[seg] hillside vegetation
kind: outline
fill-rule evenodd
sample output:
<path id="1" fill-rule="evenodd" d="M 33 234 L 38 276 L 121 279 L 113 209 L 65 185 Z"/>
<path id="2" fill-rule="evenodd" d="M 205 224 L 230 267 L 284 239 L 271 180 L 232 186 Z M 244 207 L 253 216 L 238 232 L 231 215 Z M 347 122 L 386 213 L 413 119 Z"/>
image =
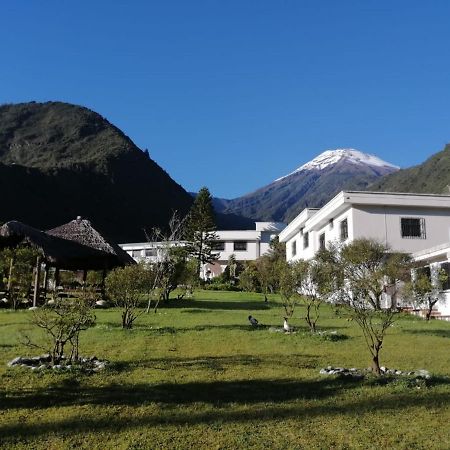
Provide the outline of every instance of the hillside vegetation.
<path id="1" fill-rule="evenodd" d="M 388 175 L 374 183 L 369 189 L 374 191 L 397 192 L 413 192 L 422 193 L 449 194 L 450 176 L 450 144 L 447 144 L 443 150 L 435 154 L 421 164 L 407 169 L 403 169 L 395 173 Z"/>
<path id="2" fill-rule="evenodd" d="M 84 107 L 59 102 L 33 103 L 0 106 L 0 187 L 6 195 L 2 203 L 0 221 L 16 219 L 42 229 L 47 229 L 72 220 L 78 215 L 89 218 L 99 228 L 108 234 L 116 241 L 145 240 L 144 230 L 156 226 L 164 227 L 175 209 L 185 214 L 192 202 L 190 195 L 150 158 L 147 152 L 143 152 L 123 133 L 100 115 Z"/>

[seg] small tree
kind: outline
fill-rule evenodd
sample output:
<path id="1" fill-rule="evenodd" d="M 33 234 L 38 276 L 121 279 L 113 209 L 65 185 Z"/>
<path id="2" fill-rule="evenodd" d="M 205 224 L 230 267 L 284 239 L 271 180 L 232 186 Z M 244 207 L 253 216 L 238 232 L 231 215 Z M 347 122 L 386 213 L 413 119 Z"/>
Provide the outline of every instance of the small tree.
<path id="1" fill-rule="evenodd" d="M 336 302 L 342 307 L 341 313 L 357 323 L 362 332 L 372 357 L 372 369 L 377 375 L 381 375 L 379 357 L 387 331 L 396 319 L 398 311 L 392 304 L 392 299 L 396 297 L 398 291 L 409 272 L 410 260 L 406 255 L 383 251 L 383 246 L 375 241 L 366 239 L 356 240 L 341 249 L 333 245 L 327 250 L 320 251 L 316 258 L 318 264 L 322 266 L 323 270 L 331 275 L 335 291 L 333 295 Z M 389 287 L 390 299 L 385 295 Z M 385 300 L 387 304 L 382 308 L 382 300 Z"/>
<path id="2" fill-rule="evenodd" d="M 440 269 L 430 270 L 430 277 L 424 271 L 419 268 L 413 270 L 413 275 L 411 281 L 405 285 L 405 295 L 411 298 L 416 307 L 426 307 L 426 320 L 429 321 L 431 317 L 432 311 L 437 302 L 443 298 L 442 287 L 448 281 L 448 276 L 444 269 Z"/>
<path id="3" fill-rule="evenodd" d="M 213 249 L 214 243 L 217 239 L 216 229 L 212 199 L 208 189 L 204 186 L 198 193 L 188 215 L 184 235 L 186 239 L 189 243 L 187 248 L 188 252 L 197 262 L 197 276 L 200 277 L 200 271 L 203 264 L 215 262 L 218 257 L 218 253 L 213 253 Z"/>
<path id="4" fill-rule="evenodd" d="M 244 268 L 240 275 L 239 280 L 239 284 L 241 288 L 245 291 L 250 292 L 258 291 L 260 288 L 258 280 L 258 272 L 254 261 L 250 261 L 246 263 Z"/>
<path id="5" fill-rule="evenodd" d="M 278 278 L 276 273 L 279 266 L 275 267 L 275 263 L 271 260 L 269 256 L 262 256 L 255 261 L 257 279 L 261 290 L 264 296 L 264 301 L 267 302 L 268 300 L 267 296 L 269 292 L 273 292 L 273 287 L 275 283 L 275 278 Z"/>
<path id="6" fill-rule="evenodd" d="M 45 335 L 44 343 L 42 344 L 35 342 L 25 335 L 25 345 L 42 349 L 48 352 L 51 358 L 52 365 L 59 364 L 66 356 L 67 347 L 70 347 L 70 353 L 66 362 L 70 363 L 79 359 L 79 336 L 81 332 L 93 326 L 96 319 L 92 309 L 96 299 L 96 293 L 85 288 L 80 298 L 70 299 L 57 299 L 53 305 L 46 305 L 33 311 L 30 321 L 30 323 L 44 331 Z"/>
<path id="7" fill-rule="evenodd" d="M 280 295 L 285 317 L 289 320 L 293 315 L 299 300 L 299 291 L 300 285 L 297 270 L 297 263 L 290 264 L 286 263 L 280 267 L 279 293 Z"/>
<path id="8" fill-rule="evenodd" d="M 325 279 L 321 279 L 324 271 L 320 266 L 313 261 L 297 261 L 295 269 L 295 273 L 299 286 L 299 290 L 301 294 L 301 300 L 305 306 L 305 320 L 308 325 L 311 332 L 316 332 L 316 325 L 320 315 L 320 308 L 323 298 L 320 294 L 319 286 L 325 286 Z"/>
<path id="9" fill-rule="evenodd" d="M 168 300 L 171 292 L 176 289 L 178 285 L 183 285 L 187 291 L 192 291 L 193 287 L 198 282 L 197 269 L 197 264 L 193 270 L 193 265 L 188 259 L 188 250 L 180 240 L 184 233 L 185 220 L 181 220 L 176 212 L 174 212 L 169 222 L 168 231 L 164 232 L 157 228 L 153 229 L 151 235 L 146 237 L 149 241 L 158 243 L 156 260 L 148 265 L 152 273 L 151 284 L 149 290 L 149 298 L 146 311 L 150 311 L 152 299 L 155 300 L 154 312 L 156 313 L 161 300 Z"/>
<path id="10" fill-rule="evenodd" d="M 29 298 L 32 283 L 33 273 L 33 269 L 36 264 L 36 260 L 38 253 L 35 249 L 25 246 L 20 246 L 13 249 L 6 249 L 2 251 L 0 264 L 7 279 L 8 297 L 13 309 L 17 309 L 21 301 Z"/>
<path id="11" fill-rule="evenodd" d="M 108 296 L 116 306 L 122 308 L 122 328 L 127 329 L 132 329 L 134 321 L 146 310 L 137 311 L 141 301 L 144 295 L 149 293 L 153 285 L 153 274 L 143 263 L 135 265 L 131 265 L 121 268 L 117 268 L 110 272 L 105 280 L 106 292 Z"/>

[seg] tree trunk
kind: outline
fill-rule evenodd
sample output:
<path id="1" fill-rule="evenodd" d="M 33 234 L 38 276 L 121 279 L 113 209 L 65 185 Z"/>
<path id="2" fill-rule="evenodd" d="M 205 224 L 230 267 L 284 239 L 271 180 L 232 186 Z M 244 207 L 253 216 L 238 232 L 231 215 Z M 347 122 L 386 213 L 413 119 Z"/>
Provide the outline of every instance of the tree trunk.
<path id="1" fill-rule="evenodd" d="M 33 303 L 33 307 L 36 307 L 38 302 L 39 295 L 40 281 L 41 260 L 41 258 L 42 257 L 38 256 L 36 262 L 36 268 L 34 286 Z"/>
<path id="2" fill-rule="evenodd" d="M 379 353 L 382 346 L 382 342 L 378 342 L 378 343 L 374 345 L 373 351 L 372 366 L 372 370 L 377 376 L 381 376 L 381 371 L 379 361 Z"/>
<path id="3" fill-rule="evenodd" d="M 45 264 L 45 268 L 43 286 L 43 291 L 44 303 L 46 303 L 47 299 L 48 282 L 49 268 L 48 264 Z"/>
<path id="4" fill-rule="evenodd" d="M 12 278 L 14 263 L 14 259 L 13 256 L 10 260 L 10 264 L 9 271 L 7 288 L 8 294 L 10 294 L 12 283 Z"/>

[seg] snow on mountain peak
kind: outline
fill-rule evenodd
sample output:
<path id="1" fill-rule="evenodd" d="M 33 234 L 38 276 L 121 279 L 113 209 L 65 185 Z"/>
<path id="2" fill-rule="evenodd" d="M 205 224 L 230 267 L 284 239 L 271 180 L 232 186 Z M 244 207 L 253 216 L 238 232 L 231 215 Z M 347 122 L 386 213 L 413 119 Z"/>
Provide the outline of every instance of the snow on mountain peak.
<path id="1" fill-rule="evenodd" d="M 306 163 L 287 175 L 277 179 L 276 181 L 280 180 L 300 171 L 309 170 L 322 170 L 328 166 L 336 164 L 340 160 L 345 159 L 351 163 L 356 164 L 373 166 L 378 167 L 387 167 L 395 169 L 399 169 L 399 167 L 392 164 L 388 163 L 373 155 L 369 154 L 353 149 L 337 149 L 333 150 L 326 150 L 312 160 Z"/>

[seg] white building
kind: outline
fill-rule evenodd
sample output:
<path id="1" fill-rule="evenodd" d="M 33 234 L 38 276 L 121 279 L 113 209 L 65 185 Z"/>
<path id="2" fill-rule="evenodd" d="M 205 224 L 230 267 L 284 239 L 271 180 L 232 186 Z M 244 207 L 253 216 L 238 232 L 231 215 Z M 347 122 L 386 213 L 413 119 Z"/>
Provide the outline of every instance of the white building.
<path id="1" fill-rule="evenodd" d="M 438 314 L 437 315 L 446 320 L 450 320 L 450 242 L 446 242 L 446 243 L 424 250 L 416 252 L 412 254 L 413 259 L 425 267 L 430 267 L 430 276 L 431 276 L 441 269 L 447 273 L 448 279 L 446 283 L 442 286 L 441 298 L 435 306 L 434 308 Z"/>
<path id="2" fill-rule="evenodd" d="M 219 254 L 218 260 L 213 264 L 208 264 L 203 267 L 202 278 L 209 278 L 222 274 L 227 264 L 229 257 L 234 253 L 236 260 L 242 262 L 255 260 L 269 251 L 270 246 L 270 242 L 286 225 L 282 223 L 272 222 L 255 222 L 255 230 L 222 230 L 216 231 L 218 238 L 215 247 L 215 253 Z M 120 244 L 120 247 L 128 253 L 135 261 L 156 262 L 162 258 L 169 245 L 182 246 L 187 244 L 182 241 L 175 242 L 154 242 L 128 243 Z"/>
<path id="3" fill-rule="evenodd" d="M 207 278 L 219 275 L 225 270 L 229 257 L 233 254 L 238 262 L 243 262 L 255 260 L 269 251 L 271 240 L 279 234 L 282 229 L 286 226 L 284 223 L 272 222 L 255 222 L 255 230 L 222 230 L 216 231 L 218 238 L 214 250 L 219 254 L 218 259 L 214 264 L 208 264 L 203 268 L 204 272 L 203 277 Z"/>
<path id="4" fill-rule="evenodd" d="M 449 241 L 450 213 L 450 196 L 425 194 L 342 191 L 320 209 L 305 209 L 279 234 L 280 241 L 286 243 L 287 261 L 306 260 L 313 258 L 319 249 L 334 241 L 348 242 L 360 238 L 374 239 L 395 251 L 410 253 L 418 252 Z"/>
<path id="5" fill-rule="evenodd" d="M 152 242 L 130 243 L 119 244 L 119 246 L 129 254 L 136 262 L 140 262 L 153 263 L 162 260 L 168 248 L 174 246 L 183 246 L 187 244 L 183 241 L 179 241 L 167 242 L 159 241 L 157 242 Z"/>

